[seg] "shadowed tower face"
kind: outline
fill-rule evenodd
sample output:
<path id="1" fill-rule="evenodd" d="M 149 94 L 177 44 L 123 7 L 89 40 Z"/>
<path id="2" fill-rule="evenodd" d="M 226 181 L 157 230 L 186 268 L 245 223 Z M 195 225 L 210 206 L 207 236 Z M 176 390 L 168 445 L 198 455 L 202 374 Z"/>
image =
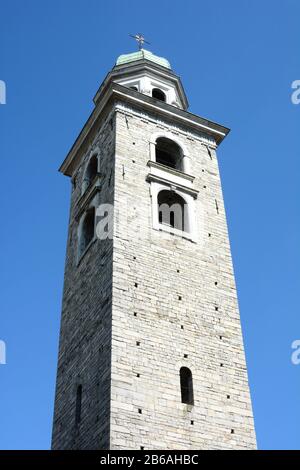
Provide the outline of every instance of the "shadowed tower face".
<path id="1" fill-rule="evenodd" d="M 188 102 L 180 79 L 172 70 L 167 60 L 142 49 L 137 52 L 120 56 L 94 97 L 95 108 L 59 170 L 71 178 L 72 189 L 63 299 L 52 447 L 60 449 L 253 449 L 256 444 L 234 277 L 216 151 L 218 146 L 228 133 L 229 129 L 188 112 Z"/>

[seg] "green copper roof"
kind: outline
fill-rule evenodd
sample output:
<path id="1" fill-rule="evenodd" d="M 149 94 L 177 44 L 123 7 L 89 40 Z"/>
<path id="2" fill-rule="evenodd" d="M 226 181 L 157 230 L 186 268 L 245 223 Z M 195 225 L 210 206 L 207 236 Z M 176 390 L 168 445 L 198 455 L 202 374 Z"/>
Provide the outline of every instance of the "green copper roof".
<path id="1" fill-rule="evenodd" d="M 131 62 L 143 59 L 146 59 L 169 69 L 171 69 L 171 66 L 169 62 L 165 58 L 157 56 L 151 53 L 151 52 L 144 49 L 128 54 L 124 54 L 119 56 L 117 60 L 116 65 L 122 65 Z"/>

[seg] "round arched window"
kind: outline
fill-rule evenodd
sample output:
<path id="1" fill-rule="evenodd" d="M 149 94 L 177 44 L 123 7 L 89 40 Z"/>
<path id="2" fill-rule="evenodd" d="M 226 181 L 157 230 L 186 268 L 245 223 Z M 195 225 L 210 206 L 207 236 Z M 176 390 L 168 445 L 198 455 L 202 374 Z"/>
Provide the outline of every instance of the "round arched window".
<path id="1" fill-rule="evenodd" d="M 98 172 L 98 157 L 95 153 L 90 159 L 85 172 L 83 180 L 82 188 L 82 192 L 84 192 L 91 184 L 95 178 Z"/>
<path id="2" fill-rule="evenodd" d="M 180 147 L 175 142 L 170 139 L 163 137 L 159 137 L 156 142 L 156 162 L 164 165 L 165 166 L 183 171 L 182 164 L 182 151 Z"/>
<path id="3" fill-rule="evenodd" d="M 164 92 L 158 88 L 154 88 L 152 91 L 152 97 L 164 102 L 166 101 L 166 96 Z"/>
<path id="4" fill-rule="evenodd" d="M 158 194 L 158 217 L 159 223 L 181 231 L 188 231 L 188 227 L 187 206 L 185 200 L 178 194 L 173 191 L 167 190 L 161 190 Z"/>

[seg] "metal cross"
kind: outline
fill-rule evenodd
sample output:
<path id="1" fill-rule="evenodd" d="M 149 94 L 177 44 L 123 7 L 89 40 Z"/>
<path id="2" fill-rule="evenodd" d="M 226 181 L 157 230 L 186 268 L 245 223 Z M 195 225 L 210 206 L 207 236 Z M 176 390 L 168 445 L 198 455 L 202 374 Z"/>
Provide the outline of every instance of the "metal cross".
<path id="1" fill-rule="evenodd" d="M 141 50 L 143 48 L 143 44 L 146 43 L 146 44 L 150 44 L 149 42 L 145 40 L 145 39 L 141 33 L 139 33 L 135 35 L 131 35 L 130 33 L 130 37 L 134 38 L 138 43 L 139 50 Z"/>

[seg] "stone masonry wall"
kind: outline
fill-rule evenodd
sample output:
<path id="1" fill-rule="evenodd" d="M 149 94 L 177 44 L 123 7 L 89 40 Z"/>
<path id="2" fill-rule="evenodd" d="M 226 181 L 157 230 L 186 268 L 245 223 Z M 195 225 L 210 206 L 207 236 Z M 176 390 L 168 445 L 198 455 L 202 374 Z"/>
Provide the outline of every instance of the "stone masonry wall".
<path id="1" fill-rule="evenodd" d="M 113 110 L 85 151 L 81 162 L 74 175 L 65 274 L 52 447 L 58 449 L 247 449 L 255 448 L 256 444 L 237 300 L 218 165 L 213 139 L 159 119 L 155 116 L 119 105 L 115 116 Z M 191 158 L 191 174 L 195 176 L 194 187 L 199 193 L 196 202 L 197 243 L 152 229 L 150 185 L 147 181 L 150 137 L 158 131 L 172 132 L 186 147 Z M 95 240 L 78 263 L 78 217 L 84 168 L 91 149 L 100 147 L 100 191 L 97 195 L 97 204 L 115 203 L 114 240 Z M 188 366 L 193 374 L 194 406 L 181 403 L 179 371 L 182 366 Z M 75 426 L 76 388 L 82 384 L 82 418 L 79 425 Z"/>
<path id="2" fill-rule="evenodd" d="M 111 374 L 111 418 L 110 448 L 115 449 L 239 449 L 253 449 L 256 444 L 234 277 L 216 153 L 212 148 L 209 152 L 205 144 L 212 143 L 204 136 L 173 125 L 169 122 L 158 121 L 156 116 L 127 109 L 123 105 L 116 114 L 115 218 L 113 261 L 112 349 Z M 147 179 L 150 135 L 162 130 L 172 132 L 185 144 L 191 157 L 191 174 L 195 177 L 194 186 L 199 192 L 196 207 L 198 243 L 152 229 L 151 200 Z M 181 366 L 188 366 L 193 373 L 194 407 L 181 403 L 179 372 Z"/>
<path id="3" fill-rule="evenodd" d="M 96 239 L 83 256 L 78 264 L 77 254 L 78 246 L 78 221 L 75 216 L 81 196 L 81 188 L 84 169 L 89 155 L 94 148 L 100 147 L 100 191 L 97 195 L 97 203 L 113 203 L 114 171 L 114 120 L 108 119 L 99 130 L 94 141 L 88 148 L 75 175 L 71 199 L 70 220 L 66 260 L 59 353 L 52 444 L 52 449 L 100 449 L 109 447 L 110 380 L 111 346 L 112 247 L 112 240 L 100 241 Z M 78 426 L 75 426 L 75 412 L 76 392 L 78 384 L 82 384 L 82 397 L 81 420 Z"/>

